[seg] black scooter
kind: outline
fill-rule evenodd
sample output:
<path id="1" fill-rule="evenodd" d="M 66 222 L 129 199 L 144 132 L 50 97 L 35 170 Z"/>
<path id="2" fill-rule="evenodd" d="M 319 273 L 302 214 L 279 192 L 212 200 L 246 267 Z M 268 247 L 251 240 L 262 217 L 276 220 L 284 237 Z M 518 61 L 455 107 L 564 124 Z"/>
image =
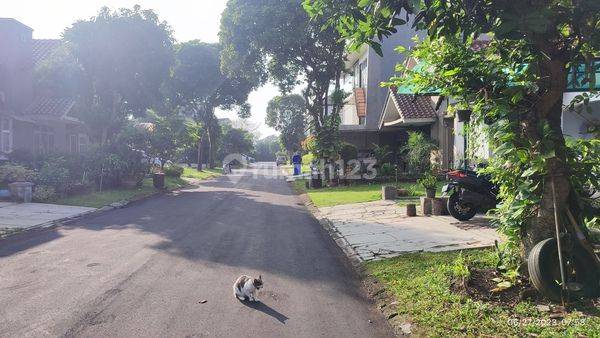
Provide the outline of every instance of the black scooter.
<path id="1" fill-rule="evenodd" d="M 447 206 L 449 213 L 458 220 L 463 221 L 467 221 L 474 217 L 477 212 L 485 212 L 495 207 L 498 203 L 497 196 L 498 191 L 496 186 L 491 183 L 489 179 L 470 170 L 456 170 L 447 173 L 447 179 L 451 182 L 443 187 L 442 192 L 445 195 L 449 195 Z"/>

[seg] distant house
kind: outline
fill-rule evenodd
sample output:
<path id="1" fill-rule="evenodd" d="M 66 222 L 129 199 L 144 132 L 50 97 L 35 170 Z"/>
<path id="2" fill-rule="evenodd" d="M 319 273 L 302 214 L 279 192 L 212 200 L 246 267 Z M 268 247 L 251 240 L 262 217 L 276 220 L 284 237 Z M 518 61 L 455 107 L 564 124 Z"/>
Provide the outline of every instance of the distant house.
<path id="1" fill-rule="evenodd" d="M 83 123 L 71 115 L 75 102 L 72 98 L 57 97 L 43 93 L 34 91 L 33 75 L 35 67 L 51 55 L 62 44 L 61 40 L 37 39 L 32 38 L 33 29 L 12 18 L 0 18 L 0 159 L 5 158 L 13 151 L 27 151 L 33 154 L 42 154 L 52 152 L 77 153 L 85 150 L 89 143 L 88 133 Z"/>

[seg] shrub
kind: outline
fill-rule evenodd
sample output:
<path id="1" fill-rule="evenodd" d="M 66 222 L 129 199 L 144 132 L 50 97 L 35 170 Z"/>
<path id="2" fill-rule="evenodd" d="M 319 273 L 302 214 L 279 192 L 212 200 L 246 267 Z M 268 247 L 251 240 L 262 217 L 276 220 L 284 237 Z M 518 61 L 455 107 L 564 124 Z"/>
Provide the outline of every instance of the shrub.
<path id="1" fill-rule="evenodd" d="M 35 157 L 32 152 L 26 149 L 15 149 L 9 154 L 9 158 L 11 162 L 17 164 L 31 168 L 35 167 Z"/>
<path id="2" fill-rule="evenodd" d="M 70 188 L 74 183 L 71 179 L 71 174 L 67 166 L 66 159 L 63 157 L 55 157 L 53 158 L 48 158 L 39 171 L 39 175 L 37 183 L 41 185 L 53 187 L 55 191 L 61 194 L 66 194 Z"/>
<path id="3" fill-rule="evenodd" d="M 34 188 L 33 195 L 33 201 L 36 202 L 43 203 L 47 202 L 51 202 L 57 199 L 57 195 L 56 191 L 53 187 L 45 185 L 39 185 Z"/>
<path id="4" fill-rule="evenodd" d="M 412 173 L 422 173 L 430 169 L 431 167 L 430 159 L 432 150 L 436 149 L 436 145 L 430 140 L 425 137 L 423 133 L 410 131 L 408 132 L 409 136 L 407 144 L 400 149 L 405 155 L 408 165 L 409 171 Z"/>
<path id="5" fill-rule="evenodd" d="M 394 166 L 390 163 L 383 163 L 380 167 L 378 171 L 378 175 L 382 177 L 386 177 L 393 176 L 395 171 Z"/>
<path id="6" fill-rule="evenodd" d="M 416 182 L 420 184 L 426 189 L 436 188 L 437 180 L 436 176 L 434 175 L 430 172 L 427 172 Z"/>
<path id="7" fill-rule="evenodd" d="M 166 176 L 179 178 L 180 177 L 181 177 L 184 171 L 184 168 L 180 166 L 176 165 L 171 165 L 163 169 Z"/>
<path id="8" fill-rule="evenodd" d="M 0 166 L 0 182 L 6 183 L 6 184 L 14 182 L 23 181 L 35 181 L 37 177 L 36 172 L 25 167 L 18 165 L 11 164 L 8 164 Z"/>
<path id="9" fill-rule="evenodd" d="M 353 145 L 349 143 L 342 143 L 340 151 L 340 156 L 342 160 L 343 160 L 346 165 L 349 161 L 357 159 L 358 155 L 358 151 L 356 147 Z"/>

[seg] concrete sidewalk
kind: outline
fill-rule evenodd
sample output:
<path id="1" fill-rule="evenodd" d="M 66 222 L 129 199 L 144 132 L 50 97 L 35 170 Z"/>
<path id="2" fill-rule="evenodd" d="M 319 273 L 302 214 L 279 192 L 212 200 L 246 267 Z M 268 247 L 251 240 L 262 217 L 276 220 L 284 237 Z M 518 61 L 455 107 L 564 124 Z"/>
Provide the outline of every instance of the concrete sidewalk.
<path id="1" fill-rule="evenodd" d="M 39 227 L 43 227 L 59 220 L 80 216 L 96 210 L 93 208 L 58 205 L 35 203 L 20 203 L 0 202 L 0 234 Z"/>
<path id="2" fill-rule="evenodd" d="M 460 222 L 450 216 L 421 216 L 409 218 L 405 213 L 405 208 L 399 206 L 393 201 L 376 201 L 371 202 L 319 208 L 320 216 L 326 218 L 333 227 L 335 234 L 344 240 L 353 250 L 361 261 L 365 261 L 396 256 L 404 253 L 422 251 L 439 252 L 492 246 L 495 240 L 502 240 L 496 232 L 489 224 L 489 219 L 482 216 L 476 216 L 473 220 L 466 222 Z"/>

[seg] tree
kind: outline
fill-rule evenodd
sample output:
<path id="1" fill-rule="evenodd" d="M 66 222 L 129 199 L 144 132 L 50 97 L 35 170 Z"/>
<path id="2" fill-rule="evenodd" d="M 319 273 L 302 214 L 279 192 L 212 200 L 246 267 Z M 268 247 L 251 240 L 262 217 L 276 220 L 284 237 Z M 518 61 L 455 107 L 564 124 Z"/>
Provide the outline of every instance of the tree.
<path id="1" fill-rule="evenodd" d="M 64 37 L 83 74 L 85 85 L 80 88 L 79 97 L 80 113 L 83 120 L 91 126 L 92 136 L 102 144 L 110 143 L 121 128 L 129 115 L 138 115 L 144 113 L 146 109 L 162 101 L 161 87 L 169 75 L 173 58 L 172 47 L 173 41 L 171 29 L 166 22 L 161 22 L 152 10 L 142 10 L 139 5 L 131 9 L 122 9 L 113 12 L 106 7 L 102 8 L 97 15 L 88 20 L 78 21 L 64 32 Z"/>
<path id="2" fill-rule="evenodd" d="M 598 161 L 588 157 L 590 152 L 567 147 L 561 128 L 562 98 L 569 81 L 593 89 L 595 84 L 593 58 L 600 54 L 600 2 L 595 0 L 559 1 L 464 0 L 442 1 L 367 0 L 362 1 L 305 0 L 305 8 L 314 15 L 326 14 L 329 23 L 334 25 L 357 46 L 366 42 L 378 49 L 379 41 L 395 32 L 395 26 L 405 24 L 410 13 L 414 14 L 414 27 L 427 31 L 429 37 L 411 54 L 429 66 L 419 72 L 407 71 L 407 78 L 392 78 L 391 83 L 410 85 L 419 93 L 437 89 L 441 95 L 450 96 L 459 101 L 458 107 L 473 109 L 475 122 L 483 123 L 496 153 L 487 171 L 500 186 L 501 203 L 498 209 L 501 226 L 513 244 L 521 240 L 523 258 L 527 256 L 534 244 L 553 235 L 554 214 L 552 188 L 556 187 L 557 203 L 561 210 L 570 210 L 576 217 L 585 216 L 579 206 L 584 184 L 599 187 Z M 579 162 L 596 162 L 595 170 L 577 171 L 570 163 Z M 474 41 L 485 35 L 490 40 L 485 48 L 473 48 Z M 568 79 L 569 69 L 585 69 L 578 78 Z M 598 143 L 587 142 L 585 147 L 598 147 Z"/>
<path id="3" fill-rule="evenodd" d="M 226 126 L 222 128 L 223 130 L 223 134 L 221 139 L 221 143 L 219 149 L 219 158 L 222 159 L 231 154 L 248 154 L 252 153 L 254 149 L 253 136 L 248 132 L 246 130 L 234 128 Z"/>
<path id="4" fill-rule="evenodd" d="M 271 135 L 260 140 L 256 142 L 255 147 L 255 157 L 257 161 L 266 162 L 271 162 L 276 158 L 277 154 L 281 149 L 280 143 L 279 142 L 279 138 L 275 135 Z"/>
<path id="5" fill-rule="evenodd" d="M 339 100 L 340 95 L 332 95 L 340 92 L 339 78 L 344 69 L 344 42 L 336 30 L 331 28 L 323 28 L 324 20 L 317 18 L 312 21 L 297 0 L 229 0 L 221 20 L 220 42 L 223 46 L 222 67 L 228 74 L 239 74 L 258 83 L 264 83 L 268 78 L 278 85 L 283 93 L 288 93 L 298 84 L 305 85 L 302 95 L 309 115 L 312 132 L 319 140 L 320 156 L 332 157 L 339 147 L 339 139 L 337 131 L 339 124 L 339 113 L 344 99 Z"/>
<path id="6" fill-rule="evenodd" d="M 220 55 L 221 49 L 218 44 L 203 43 L 199 41 L 190 41 L 177 46 L 175 55 L 176 59 L 169 87 L 170 96 L 173 104 L 178 106 L 195 120 L 202 125 L 203 131 L 198 140 L 198 170 L 202 170 L 202 164 L 204 160 L 204 142 L 208 143 L 208 162 L 210 166 L 214 166 L 214 154 L 220 133 L 220 127 L 214 112 L 217 107 L 228 109 L 238 108 L 238 117 L 248 117 L 250 108 L 247 102 L 249 93 L 256 88 L 256 84 L 244 78 L 233 75 L 228 77 L 220 71 Z"/>
<path id="7" fill-rule="evenodd" d="M 282 147 L 287 151 L 288 155 L 295 151 L 301 149 L 301 143 L 306 137 L 306 129 L 305 117 L 306 107 L 304 99 L 299 95 L 295 94 L 291 95 L 277 96 L 268 103 L 267 114 L 265 120 L 266 124 L 271 127 L 280 132 L 279 139 Z"/>

